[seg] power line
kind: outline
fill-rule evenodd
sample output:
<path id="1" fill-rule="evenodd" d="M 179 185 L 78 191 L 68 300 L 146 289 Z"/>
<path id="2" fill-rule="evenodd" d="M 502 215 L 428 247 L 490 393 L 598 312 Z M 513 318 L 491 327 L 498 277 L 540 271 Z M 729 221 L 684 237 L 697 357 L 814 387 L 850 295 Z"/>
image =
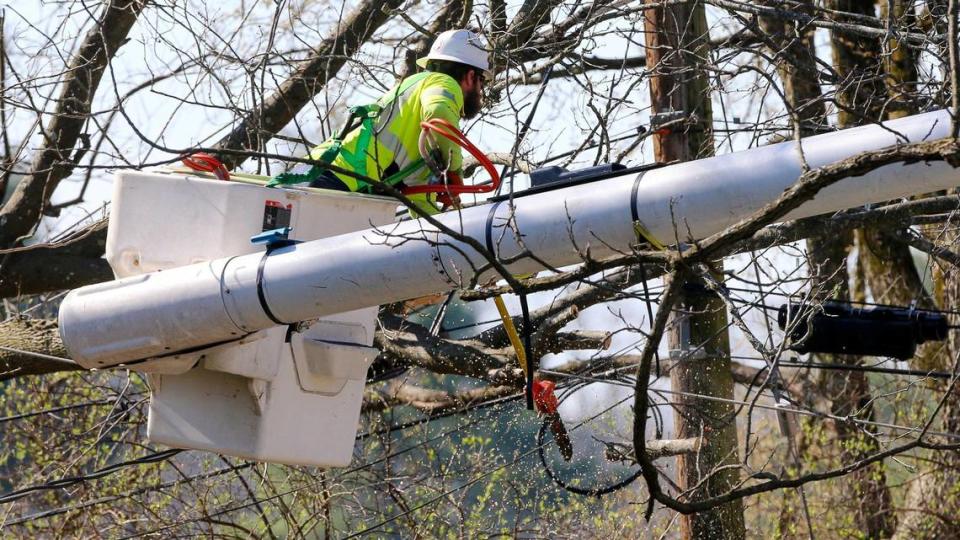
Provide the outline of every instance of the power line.
<path id="1" fill-rule="evenodd" d="M 650 392 L 676 395 L 693 398 L 744 406 L 750 406 L 775 411 L 814 417 L 868 426 L 908 432 L 920 432 L 921 428 L 906 426 L 883 422 L 865 420 L 849 416 L 840 416 L 810 409 L 800 409 L 752 402 L 688 392 L 671 390 L 649 388 Z M 620 379 L 608 379 L 602 378 L 543 371 L 552 375 L 571 378 L 575 378 L 586 381 L 621 386 L 631 388 L 636 387 L 631 377 L 624 377 Z M 960 440 L 960 433 L 951 433 L 926 430 L 927 434 L 953 439 Z"/>
<path id="2" fill-rule="evenodd" d="M 65 411 L 99 405 L 113 404 L 119 401 L 117 398 L 106 398 L 100 400 L 68 405 L 36 411 L 3 417 L 0 417 L 0 424 L 11 421 L 13 421 Z"/>
<path id="3" fill-rule="evenodd" d="M 783 367 L 791 367 L 843 371 L 880 373 L 894 375 L 911 376 L 944 379 L 950 379 L 954 377 L 954 373 L 943 371 L 933 371 L 913 369 L 887 368 L 883 367 L 855 364 L 826 363 L 810 362 L 798 362 L 781 360 L 776 363 Z M 738 356 L 731 356 L 735 359 L 756 360 L 763 360 L 759 358 Z"/>
<path id="4" fill-rule="evenodd" d="M 72 359 L 59 357 L 31 351 L 4 346 L 0 346 L 0 350 L 47 360 L 65 364 L 75 368 L 78 366 Z"/>
<path id="5" fill-rule="evenodd" d="M 440 419 L 468 412 L 480 410 L 514 401 L 524 397 L 523 391 L 518 393 L 509 395 L 475 403 L 465 407 L 429 415 L 425 417 L 386 427 L 381 429 L 365 432 L 356 436 L 358 440 L 374 435 L 383 435 L 404 430 Z"/>
<path id="6" fill-rule="evenodd" d="M 173 528 L 182 526 L 245 509 L 265 502 L 269 502 L 305 489 L 315 487 L 321 480 L 317 481 L 266 497 L 221 509 L 211 514 L 206 514 L 198 517 L 146 531 L 122 537 L 120 540 L 129 540 L 165 531 Z M 378 464 L 456 433 L 465 428 L 494 418 L 494 414 L 489 414 L 489 418 L 475 419 L 439 434 L 425 441 L 409 446 L 365 464 L 359 465 L 341 472 L 334 478 L 330 480 L 335 482 L 343 479 L 347 476 L 370 468 Z M 392 428 L 384 431 L 372 433 L 392 433 Z"/>
<path id="7" fill-rule="evenodd" d="M 58 489 L 86 481 L 101 478 L 128 466 L 154 462 L 164 461 L 183 451 L 182 449 L 173 449 L 126 462 L 116 464 L 84 476 L 71 477 L 10 492 L 0 497 L 0 504 L 17 500 L 33 492 Z M 254 462 L 201 475 L 186 480 L 182 479 L 154 486 L 136 489 L 124 494 L 96 500 L 70 507 L 62 507 L 45 511 L 7 523 L 12 525 L 62 514 L 71 511 L 90 507 L 153 491 L 164 489 L 178 484 L 220 475 L 230 471 L 250 467 Z M 466 408 L 458 409 L 374 431 L 370 431 L 356 436 L 357 440 L 374 435 L 387 434 L 424 424 L 437 419 L 507 403 L 518 399 L 521 394 L 491 400 Z M 16 419 L 22 417 L 34 416 L 56 411 L 82 407 L 101 402 L 91 402 L 9 417 L 7 419 Z M 442 436 L 458 431 L 466 426 L 460 426 Z M 116 399 L 102 400 L 102 404 L 116 401 Z M 466 424 L 467 427 L 482 420 L 478 419 Z M 419 445 L 427 444 L 440 437 L 438 436 Z M 412 447 L 393 455 L 397 455 L 416 448 Z M 372 466 L 386 458 L 366 465 Z"/>
<path id="8" fill-rule="evenodd" d="M 198 475 L 140 488 L 118 495 L 96 499 L 75 505 L 56 508 L 43 511 L 6 522 L 0 522 L 0 527 L 20 525 L 42 519 L 52 517 L 73 511 L 85 509 L 120 500 L 134 496 L 178 486 L 182 484 L 188 484 L 198 480 L 203 480 L 252 467 L 257 462 L 247 462 L 242 464 L 223 468 Z"/>
<path id="9" fill-rule="evenodd" d="M 490 324 L 502 323 L 502 319 L 498 318 L 481 321 L 477 321 L 456 326 L 449 327 L 445 326 L 441 326 L 440 331 L 442 333 L 446 333 L 473 328 Z M 629 293 L 631 298 L 648 301 L 656 301 L 660 295 L 650 293 L 662 287 L 649 287 L 649 291 L 642 294 L 634 293 Z M 645 279 L 643 283 L 647 283 Z"/>
<path id="10" fill-rule="evenodd" d="M 713 401 L 729 403 L 734 405 L 749 406 L 775 411 L 813 417 L 820 419 L 827 419 L 845 423 L 854 423 L 862 426 L 877 427 L 909 433 L 917 433 L 925 430 L 920 427 L 904 426 L 890 423 L 865 420 L 849 416 L 841 416 L 814 410 L 791 408 L 712 396 L 686 392 L 661 389 L 651 389 L 652 392 L 678 395 Z M 954 433 L 926 430 L 925 434 L 934 435 L 960 441 L 960 433 Z"/>
<path id="11" fill-rule="evenodd" d="M 184 451 L 183 449 L 170 449 L 165 451 L 157 452 L 138 458 L 110 465 L 86 475 L 67 477 L 41 484 L 19 489 L 0 495 L 0 504 L 4 504 L 18 500 L 34 492 L 61 489 L 91 480 L 98 479 L 130 466 L 160 462 L 167 460 Z"/>

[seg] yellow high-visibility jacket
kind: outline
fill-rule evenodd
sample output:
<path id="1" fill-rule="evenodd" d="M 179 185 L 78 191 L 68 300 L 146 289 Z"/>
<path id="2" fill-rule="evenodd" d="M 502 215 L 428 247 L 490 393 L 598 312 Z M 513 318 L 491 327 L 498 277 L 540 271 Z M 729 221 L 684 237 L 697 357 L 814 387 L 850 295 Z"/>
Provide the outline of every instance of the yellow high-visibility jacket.
<path id="1" fill-rule="evenodd" d="M 368 136 L 367 148 L 359 148 L 362 128 L 356 128 L 344 138 L 341 151 L 331 164 L 377 180 L 382 180 L 420 158 L 418 143 L 421 131 L 420 122 L 440 117 L 459 128 L 459 121 L 464 103 L 463 93 L 458 82 L 444 73 L 422 72 L 405 79 L 378 100 L 377 104 L 382 110 L 374 122 L 373 136 Z M 437 135 L 436 141 L 448 170 L 459 174 L 462 164 L 462 156 L 460 147 L 443 137 Z M 425 184 L 429 178 L 431 170 L 425 167 L 402 181 L 408 186 Z M 311 151 L 310 159 L 318 159 L 333 142 L 329 139 Z M 338 178 L 353 191 L 357 191 L 359 187 L 356 179 L 337 173 Z M 425 194 L 410 197 L 419 203 L 429 200 Z"/>

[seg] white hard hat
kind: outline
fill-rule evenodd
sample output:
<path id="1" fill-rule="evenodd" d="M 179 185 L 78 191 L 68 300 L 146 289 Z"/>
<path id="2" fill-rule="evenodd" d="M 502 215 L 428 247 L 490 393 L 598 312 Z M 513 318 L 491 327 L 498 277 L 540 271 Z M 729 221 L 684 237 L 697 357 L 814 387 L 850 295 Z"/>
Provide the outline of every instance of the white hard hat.
<path id="1" fill-rule="evenodd" d="M 463 29 L 445 31 L 438 35 L 432 46 L 428 55 L 417 60 L 417 66 L 425 68 L 428 60 L 441 60 L 457 62 L 478 68 L 484 71 L 487 78 L 491 76 L 488 54 L 485 44 L 479 35 L 471 31 Z"/>

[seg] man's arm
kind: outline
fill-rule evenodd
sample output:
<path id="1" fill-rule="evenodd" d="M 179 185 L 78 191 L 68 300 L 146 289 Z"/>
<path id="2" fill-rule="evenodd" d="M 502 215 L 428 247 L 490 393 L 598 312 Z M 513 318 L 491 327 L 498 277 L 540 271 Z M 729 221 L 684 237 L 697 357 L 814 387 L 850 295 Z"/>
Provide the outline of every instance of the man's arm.
<path id="1" fill-rule="evenodd" d="M 452 78 L 439 76 L 434 80 L 425 81 L 426 86 L 421 93 L 422 120 L 425 121 L 437 118 L 443 119 L 459 129 L 460 112 L 463 105 L 462 91 Z M 458 180 L 462 165 L 462 151 L 460 147 L 443 136 L 437 135 L 434 138 L 438 145 L 443 163 L 446 167 L 448 172 L 456 173 Z"/>

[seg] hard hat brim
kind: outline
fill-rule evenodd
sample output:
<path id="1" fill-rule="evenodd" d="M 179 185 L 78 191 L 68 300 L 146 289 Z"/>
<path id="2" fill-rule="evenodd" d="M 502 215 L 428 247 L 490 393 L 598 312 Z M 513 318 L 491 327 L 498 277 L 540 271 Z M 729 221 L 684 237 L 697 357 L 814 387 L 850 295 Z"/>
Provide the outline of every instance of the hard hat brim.
<path id="1" fill-rule="evenodd" d="M 440 54 L 428 54 L 427 56 L 419 58 L 416 62 L 416 65 L 425 69 L 429 60 L 439 60 L 450 61 L 465 64 L 462 59 L 450 55 Z M 484 67 L 471 64 L 466 64 L 483 71 L 487 80 L 493 80 L 493 72 L 489 69 Z"/>

